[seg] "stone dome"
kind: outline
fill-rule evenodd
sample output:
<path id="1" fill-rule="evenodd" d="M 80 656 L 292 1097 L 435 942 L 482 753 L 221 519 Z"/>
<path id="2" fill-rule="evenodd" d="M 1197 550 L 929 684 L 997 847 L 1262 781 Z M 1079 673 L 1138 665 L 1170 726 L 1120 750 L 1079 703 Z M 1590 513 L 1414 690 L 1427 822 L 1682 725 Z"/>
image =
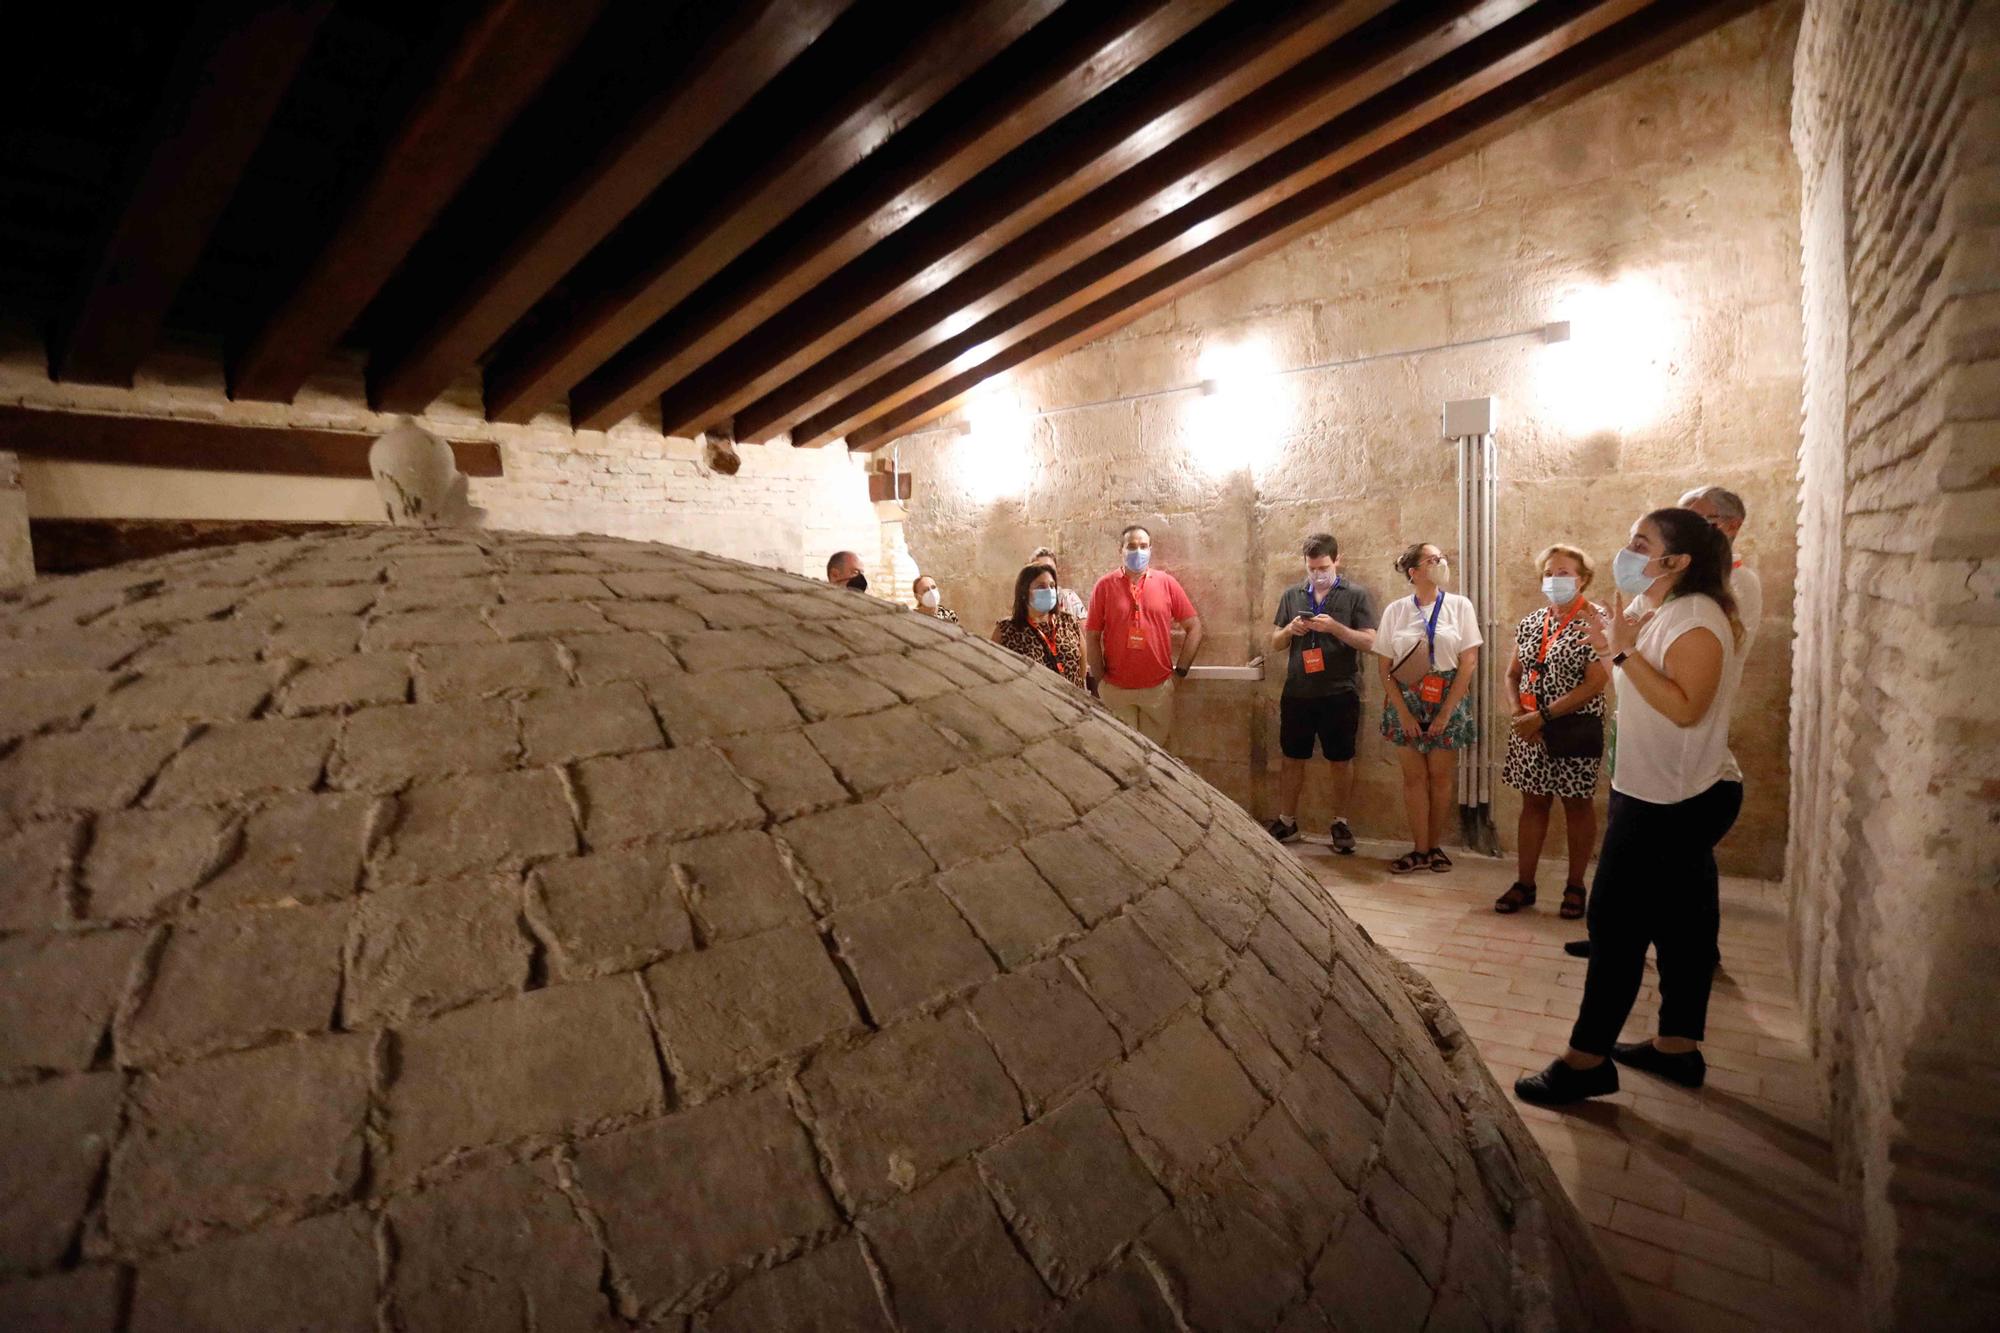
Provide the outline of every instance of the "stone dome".
<path id="1" fill-rule="evenodd" d="M 706 555 L 609 539 L 375 529 L 177 555 L 30 586 L 0 606 L 0 1326 L 19 1329 L 715 1329 L 1453 1329 L 1616 1325 L 1622 1315 L 1581 1223 L 1442 1003 L 1386 957 L 1238 807 L 1053 676 L 955 628 L 863 596 Z"/>

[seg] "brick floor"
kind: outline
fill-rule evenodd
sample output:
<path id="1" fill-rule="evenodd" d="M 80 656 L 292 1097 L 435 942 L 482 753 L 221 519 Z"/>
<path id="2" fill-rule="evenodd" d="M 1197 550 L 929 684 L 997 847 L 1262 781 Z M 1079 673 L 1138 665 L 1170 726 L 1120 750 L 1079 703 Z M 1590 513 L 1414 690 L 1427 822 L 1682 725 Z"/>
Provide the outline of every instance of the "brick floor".
<path id="1" fill-rule="evenodd" d="M 1693 1093 L 1633 1071 L 1621 1071 L 1622 1092 L 1575 1111 L 1558 1112 L 1516 1104 L 1595 1233 L 1643 1326 L 1659 1330 L 1836 1329 L 1855 1327 L 1850 1236 L 1843 1226 L 1819 1081 L 1805 1047 L 1783 940 L 1783 909 L 1774 887 L 1756 880 L 1723 880 L 1722 965 L 1711 1004 L 1706 1088 Z M 1379 943 L 1424 972 L 1449 1000 L 1503 1088 L 1563 1051 L 1583 982 L 1585 963 L 1562 953 L 1562 943 L 1582 936 L 1581 923 L 1558 919 L 1560 867 L 1545 861 L 1541 903 L 1509 918 L 1492 912 L 1491 903 L 1512 881 L 1512 864 L 1462 852 L 1452 873 L 1390 877 L 1384 865 L 1400 848 L 1364 846 L 1355 857 L 1335 857 L 1324 844 L 1300 842 L 1292 848 L 1342 905 Z M 1650 1036 L 1659 998 L 1649 962 L 1647 983 L 1623 1039 Z"/>

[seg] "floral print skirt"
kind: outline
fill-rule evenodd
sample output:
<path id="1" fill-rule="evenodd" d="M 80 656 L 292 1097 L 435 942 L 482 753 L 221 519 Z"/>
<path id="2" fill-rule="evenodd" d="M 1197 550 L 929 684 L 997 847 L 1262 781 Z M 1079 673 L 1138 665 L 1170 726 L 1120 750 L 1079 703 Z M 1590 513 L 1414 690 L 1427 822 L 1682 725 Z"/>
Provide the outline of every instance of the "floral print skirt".
<path id="1" fill-rule="evenodd" d="M 1421 734 L 1411 738 L 1403 732 L 1397 711 L 1389 700 L 1385 699 L 1380 722 L 1380 733 L 1392 744 L 1399 747 L 1412 747 L 1419 753 L 1427 753 L 1434 749 L 1456 750 L 1471 743 L 1477 737 L 1469 695 L 1460 700 L 1450 716 L 1440 736 L 1434 738 Z M 1416 718 L 1420 728 L 1428 727 L 1441 705 L 1422 702 L 1416 686 L 1398 686 L 1406 706 Z M 1447 695 L 1456 673 L 1455 669 L 1436 673 L 1444 679 Z"/>

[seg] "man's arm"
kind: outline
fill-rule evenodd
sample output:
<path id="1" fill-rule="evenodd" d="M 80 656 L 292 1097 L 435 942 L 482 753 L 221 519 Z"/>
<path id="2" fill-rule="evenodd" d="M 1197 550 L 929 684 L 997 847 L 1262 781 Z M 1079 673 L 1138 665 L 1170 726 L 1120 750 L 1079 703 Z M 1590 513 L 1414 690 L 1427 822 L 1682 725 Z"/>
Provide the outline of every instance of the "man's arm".
<path id="1" fill-rule="evenodd" d="M 1193 615 L 1179 622 L 1179 626 L 1184 630 L 1185 636 L 1179 658 L 1175 666 L 1176 673 L 1183 674 L 1194 664 L 1203 635 L 1203 628 L 1199 615 Z"/>
<path id="2" fill-rule="evenodd" d="M 1094 681 L 1102 681 L 1105 677 L 1105 669 L 1102 632 L 1098 630 L 1086 630 L 1084 634 L 1088 675 Z"/>

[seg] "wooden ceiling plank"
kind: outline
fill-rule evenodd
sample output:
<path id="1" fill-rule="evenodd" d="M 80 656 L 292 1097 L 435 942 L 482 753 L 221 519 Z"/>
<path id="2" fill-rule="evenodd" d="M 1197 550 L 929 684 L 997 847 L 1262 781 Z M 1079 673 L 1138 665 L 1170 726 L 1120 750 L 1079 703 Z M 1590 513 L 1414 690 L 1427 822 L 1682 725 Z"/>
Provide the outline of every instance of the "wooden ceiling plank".
<path id="1" fill-rule="evenodd" d="M 184 40 L 157 110 L 135 154 L 130 183 L 83 272 L 79 290 L 51 345 L 51 375 L 58 380 L 129 387 L 140 362 L 153 349 L 173 301 L 194 266 L 330 9 L 332 0 L 291 0 L 243 11 L 242 6 L 213 4 L 204 7 Z"/>
<path id="2" fill-rule="evenodd" d="M 735 5 L 688 66 L 694 76 L 663 89 L 508 246 L 499 259 L 388 356 L 378 355 L 369 368 L 370 403 L 379 410 L 420 412 L 484 354 L 522 316 L 754 96 L 826 31 L 853 0 L 759 0 Z"/>
<path id="3" fill-rule="evenodd" d="M 929 25 L 910 13 L 879 34 L 880 64 L 855 71 L 843 96 L 824 106 L 801 110 L 796 129 L 756 160 L 745 162 L 740 182 L 687 225 L 677 245 L 657 248 L 581 297 L 578 308 L 560 327 L 525 347 L 504 350 L 488 363 L 485 375 L 486 412 L 489 420 L 524 423 L 549 406 L 698 288 L 927 110 L 1055 7 L 1059 0 L 968 0 L 942 8 Z M 882 9 L 849 13 L 850 24 L 880 18 Z"/>
<path id="4" fill-rule="evenodd" d="M 236 398 L 289 402 L 469 176 L 509 123 L 577 45 L 602 8 L 605 0 L 489 0 L 440 61 L 430 82 L 392 138 L 371 175 L 305 273 L 230 365 L 230 393 Z"/>
<path id="5" fill-rule="evenodd" d="M 1521 71 L 1507 82 L 1465 103 L 1258 215 L 1000 351 L 977 366 L 880 415 L 847 435 L 850 449 L 874 450 L 955 408 L 977 384 L 1004 370 L 1057 357 L 1213 280 L 1221 273 L 1323 227 L 1331 218 L 1389 192 L 1559 106 L 1574 101 L 1769 0 L 1662 0 Z"/>
<path id="6" fill-rule="evenodd" d="M 1307 3 L 1242 2 L 1193 32 L 1042 136 L 1028 142 L 880 245 L 703 365 L 675 329 L 654 330 L 578 390 L 572 402 L 588 402 L 600 422 L 660 391 L 663 427 L 673 434 L 732 412 L 866 329 L 934 289 L 996 249 L 1388 8 L 1390 0 L 1323 0 Z"/>
<path id="7" fill-rule="evenodd" d="M 841 401 L 902 360 L 923 352 L 1031 291 L 1042 281 L 1213 188 L 1278 147 L 1291 142 L 1526 8 L 1534 0 L 1465 0 L 1455 5 L 1387 11 L 972 266 L 956 278 L 833 351 L 733 414 L 740 439 L 763 441 Z"/>
<path id="8" fill-rule="evenodd" d="M 973 75 L 864 163 L 656 323 L 573 390 L 572 415 L 579 425 L 609 425 L 783 312 L 876 245 L 902 245 L 900 231 L 1027 141 L 1110 89 L 1221 9 L 1227 0 L 1097 0 L 1067 4 Z M 998 212 L 986 220 L 1002 230 L 1027 225 Z M 1248 0 L 1243 11 L 1271 0 Z"/>
<path id="9" fill-rule="evenodd" d="M 333 430 L 238 426 L 219 422 L 66 412 L 7 405 L 0 407 L 0 449 L 28 457 L 136 466 L 291 476 L 369 478 L 368 454 L 377 435 Z M 503 475 L 498 445 L 484 440 L 448 440 L 460 471 L 471 478 Z"/>

